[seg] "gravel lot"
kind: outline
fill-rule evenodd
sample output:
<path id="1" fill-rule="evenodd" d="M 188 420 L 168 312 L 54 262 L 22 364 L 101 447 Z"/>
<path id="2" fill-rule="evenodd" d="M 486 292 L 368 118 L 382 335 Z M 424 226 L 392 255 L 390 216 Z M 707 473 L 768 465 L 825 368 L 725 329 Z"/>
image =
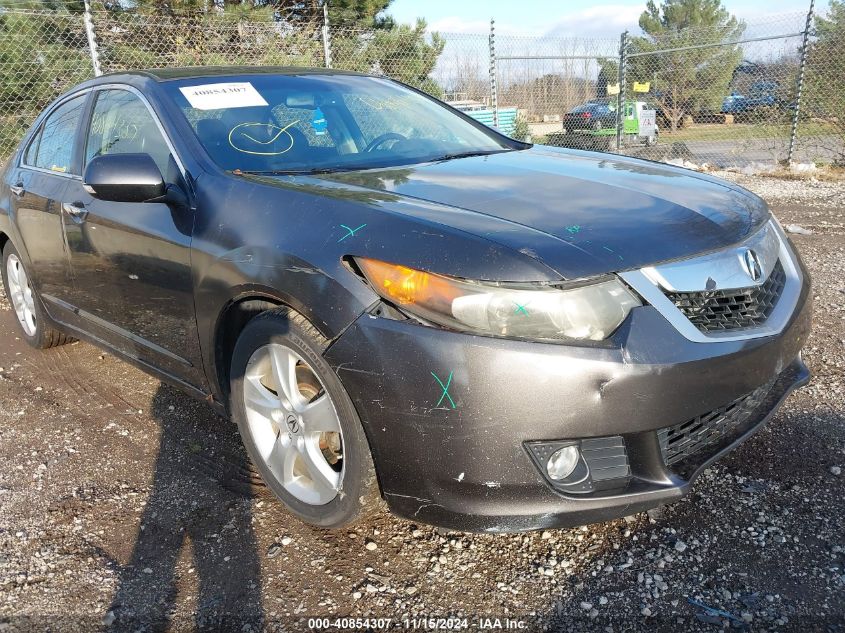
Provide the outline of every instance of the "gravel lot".
<path id="1" fill-rule="evenodd" d="M 845 344 L 845 186 L 841 183 L 794 182 L 731 175 L 767 199 L 784 224 L 797 224 L 813 233 L 793 236 L 815 279 L 815 332 L 804 355 L 815 376 L 810 385 L 793 394 L 769 426 L 701 477 L 688 499 L 650 513 L 577 529 L 513 535 L 447 533 L 382 514 L 358 528 L 329 533 L 309 529 L 286 514 L 254 480 L 234 427 L 207 408 L 89 345 L 78 343 L 39 354 L 19 340 L 6 300 L 0 306 L 0 631 L 93 629 L 142 630 L 308 630 L 308 616 L 364 616 L 394 618 L 450 615 L 467 619 L 469 631 L 482 629 L 486 618 L 510 618 L 525 630 L 717 630 L 724 627 L 760 631 L 845 631 Z"/>

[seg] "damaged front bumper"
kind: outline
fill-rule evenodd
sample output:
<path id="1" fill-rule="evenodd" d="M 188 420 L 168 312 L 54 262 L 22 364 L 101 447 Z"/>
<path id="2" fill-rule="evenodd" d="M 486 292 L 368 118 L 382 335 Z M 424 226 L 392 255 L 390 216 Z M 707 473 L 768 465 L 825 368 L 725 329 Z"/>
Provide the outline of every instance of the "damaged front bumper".
<path id="1" fill-rule="evenodd" d="M 393 512 L 408 519 L 466 531 L 512 531 L 581 525 L 616 518 L 680 499 L 704 467 L 743 441 L 768 420 L 790 392 L 808 381 L 809 373 L 799 356 L 810 329 L 809 286 L 805 286 L 790 320 L 780 334 L 761 338 L 700 343 L 685 338 L 650 305 L 633 310 L 621 328 L 603 344 L 579 346 L 548 344 L 480 337 L 364 314 L 325 353 L 352 398 L 365 427 L 384 498 Z M 565 489 L 549 479 L 533 446 L 572 440 L 592 448 L 611 447 L 614 465 L 589 489 Z M 723 412 L 731 412 L 730 424 L 725 424 Z"/>

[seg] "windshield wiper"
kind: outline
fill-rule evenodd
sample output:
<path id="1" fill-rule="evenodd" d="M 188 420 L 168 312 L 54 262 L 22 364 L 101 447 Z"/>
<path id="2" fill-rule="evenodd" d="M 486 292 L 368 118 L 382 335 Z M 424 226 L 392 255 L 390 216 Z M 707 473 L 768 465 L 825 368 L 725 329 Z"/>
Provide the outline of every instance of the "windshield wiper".
<path id="1" fill-rule="evenodd" d="M 405 166 L 405 162 L 397 165 L 358 165 L 325 167 L 297 170 L 232 170 L 236 174 L 242 174 L 272 176 L 283 175 L 309 175 L 333 173 L 354 171 L 359 170 L 380 169 Z M 480 150 L 450 153 L 434 158 L 418 158 L 413 160 L 421 162 L 442 162 L 454 159 L 501 153 L 514 150 L 504 149 L 495 150 Z"/>
<path id="2" fill-rule="evenodd" d="M 314 168 L 303 170 L 234 170 L 240 174 L 259 175 L 308 175 L 330 173 L 345 171 L 349 171 L 356 168 L 337 167 L 325 168 Z"/>
<path id="3" fill-rule="evenodd" d="M 432 159 L 428 162 L 442 162 L 454 159 L 488 155 L 512 151 L 507 149 L 500 149 L 496 150 L 470 151 L 463 152 L 449 153 L 437 158 Z"/>

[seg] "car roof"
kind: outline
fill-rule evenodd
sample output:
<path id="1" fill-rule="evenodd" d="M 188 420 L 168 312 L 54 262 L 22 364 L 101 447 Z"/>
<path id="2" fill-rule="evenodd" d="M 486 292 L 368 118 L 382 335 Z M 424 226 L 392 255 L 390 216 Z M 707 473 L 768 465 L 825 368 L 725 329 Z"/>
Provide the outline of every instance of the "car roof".
<path id="1" fill-rule="evenodd" d="M 101 76 L 101 78 L 118 75 L 122 76 L 131 75 L 150 78 L 160 82 L 183 79 L 223 76 L 266 75 L 346 75 L 365 76 L 364 74 L 351 71 L 321 68 L 282 66 L 197 66 L 195 67 L 181 67 L 159 68 L 131 71 L 120 71 Z"/>

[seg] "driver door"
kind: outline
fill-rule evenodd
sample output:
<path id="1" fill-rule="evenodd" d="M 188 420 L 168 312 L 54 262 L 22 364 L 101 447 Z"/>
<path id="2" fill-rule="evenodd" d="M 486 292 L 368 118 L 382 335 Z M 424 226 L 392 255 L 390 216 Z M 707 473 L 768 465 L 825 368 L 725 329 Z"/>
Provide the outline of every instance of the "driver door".
<path id="1" fill-rule="evenodd" d="M 196 387 L 205 388 L 194 309 L 190 254 L 193 213 L 188 209 L 178 209 L 160 202 L 128 203 L 97 200 L 87 192 L 81 181 L 73 183 L 66 195 L 64 227 L 75 288 L 75 312 L 78 326 L 100 338 L 128 356 L 159 369 Z M 84 143 L 83 168 L 95 157 L 109 154 L 146 153 L 156 162 L 166 181 L 187 190 L 184 177 L 152 110 L 139 95 L 128 89 L 110 88 L 96 91 Z"/>

